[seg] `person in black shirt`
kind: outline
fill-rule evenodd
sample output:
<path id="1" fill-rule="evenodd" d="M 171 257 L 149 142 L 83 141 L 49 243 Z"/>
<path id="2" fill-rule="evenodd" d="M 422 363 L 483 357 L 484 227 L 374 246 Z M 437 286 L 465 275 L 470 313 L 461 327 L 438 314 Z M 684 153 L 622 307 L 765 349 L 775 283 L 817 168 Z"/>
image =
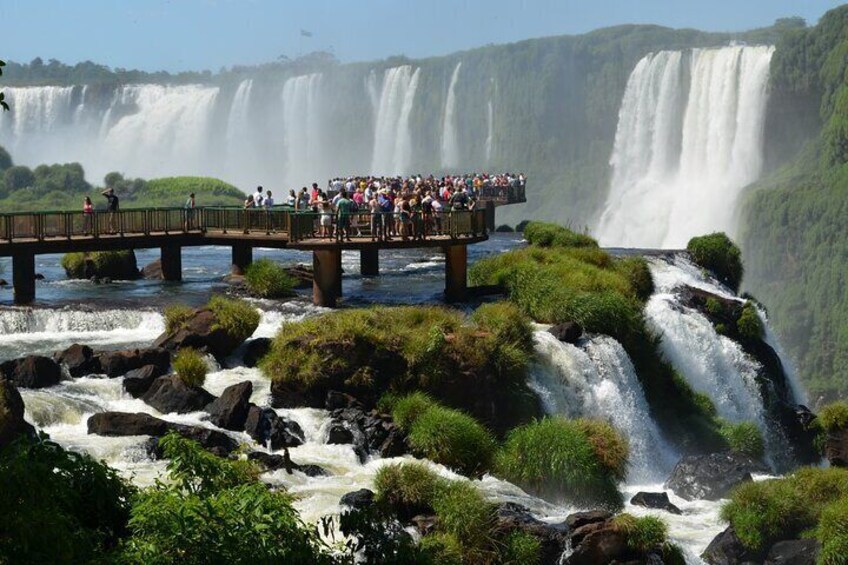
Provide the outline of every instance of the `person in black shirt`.
<path id="1" fill-rule="evenodd" d="M 109 214 L 109 228 L 111 233 L 113 234 L 117 233 L 116 222 L 116 214 L 119 209 L 119 198 L 114 193 L 114 189 L 110 187 L 105 190 L 101 193 L 107 200 L 107 210 Z"/>

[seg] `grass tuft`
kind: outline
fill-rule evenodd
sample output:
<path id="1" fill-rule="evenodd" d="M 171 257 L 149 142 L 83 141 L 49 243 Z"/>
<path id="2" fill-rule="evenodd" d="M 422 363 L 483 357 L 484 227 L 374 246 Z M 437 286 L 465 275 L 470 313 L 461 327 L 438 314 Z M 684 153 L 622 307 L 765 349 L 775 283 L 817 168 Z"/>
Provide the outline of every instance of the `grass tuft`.
<path id="1" fill-rule="evenodd" d="M 195 350 L 190 348 L 182 348 L 176 354 L 172 362 L 175 371 L 177 375 L 187 386 L 194 387 L 199 387 L 203 386 L 208 370 L 208 366 L 205 360 L 201 354 Z"/>
<path id="2" fill-rule="evenodd" d="M 724 284 L 734 291 L 738 291 L 743 275 L 743 268 L 740 249 L 726 234 L 719 232 L 693 238 L 687 243 L 687 250 L 695 263 L 701 267 L 710 271 Z"/>
<path id="3" fill-rule="evenodd" d="M 264 298 L 273 299 L 293 296 L 293 289 L 297 283 L 296 279 L 289 274 L 284 267 L 269 259 L 263 258 L 250 264 L 245 271 L 244 276 L 245 285 L 251 294 Z"/>
<path id="4" fill-rule="evenodd" d="M 234 341 L 241 343 L 251 336 L 259 325 L 260 314 L 254 307 L 244 300 L 228 298 L 215 294 L 210 300 L 207 306 L 215 316 L 217 326 L 225 331 Z"/>
<path id="5" fill-rule="evenodd" d="M 164 313 L 166 332 L 173 333 L 180 330 L 194 314 L 194 309 L 188 306 L 181 304 L 177 304 L 166 307 Z"/>

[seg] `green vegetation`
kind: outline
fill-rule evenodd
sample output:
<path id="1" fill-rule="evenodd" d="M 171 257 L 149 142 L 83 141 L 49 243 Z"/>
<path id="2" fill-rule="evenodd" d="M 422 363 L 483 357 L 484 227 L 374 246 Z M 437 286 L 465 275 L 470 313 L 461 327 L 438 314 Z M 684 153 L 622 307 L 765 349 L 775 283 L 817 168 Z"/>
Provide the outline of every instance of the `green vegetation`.
<path id="1" fill-rule="evenodd" d="M 539 540 L 533 536 L 524 532 L 518 531 L 514 531 L 507 536 L 504 542 L 503 559 L 502 561 L 503 565 L 539 565 L 541 556 L 541 544 Z"/>
<path id="2" fill-rule="evenodd" d="M 203 386 L 208 371 L 208 367 L 206 362 L 202 355 L 192 348 L 182 348 L 176 354 L 172 362 L 173 367 L 178 377 L 189 387 L 199 387 Z"/>
<path id="3" fill-rule="evenodd" d="M 765 334 L 765 328 L 763 323 L 759 316 L 756 308 L 752 302 L 748 301 L 742 309 L 741 313 L 736 322 L 736 326 L 740 337 L 744 340 L 751 341 L 761 340 Z"/>
<path id="4" fill-rule="evenodd" d="M 613 518 L 613 526 L 626 535 L 628 548 L 632 551 L 641 554 L 652 552 L 662 556 L 662 562 L 671 565 L 684 565 L 686 561 L 679 547 L 668 541 L 668 526 L 662 519 L 655 516 L 636 517 L 630 514 L 623 513 Z"/>
<path id="5" fill-rule="evenodd" d="M 187 322 L 191 319 L 195 311 L 193 308 L 182 304 L 175 304 L 165 308 L 163 314 L 165 321 L 166 332 L 171 333 L 175 332 L 184 327 Z"/>
<path id="6" fill-rule="evenodd" d="M 422 463 L 400 463 L 381 467 L 376 474 L 374 481 L 377 502 L 389 506 L 402 516 L 409 518 L 432 511 L 432 502 L 438 489 L 444 480 Z"/>
<path id="7" fill-rule="evenodd" d="M 816 527 L 825 508 L 848 495 L 848 470 L 836 468 L 823 469 L 815 468 L 803 468 L 781 479 L 744 483 L 735 490 L 730 501 L 722 507 L 721 517 L 730 523 L 744 546 L 756 553 L 764 552 L 775 542 L 796 537 Z M 826 539 L 818 538 L 825 544 Z"/>
<path id="8" fill-rule="evenodd" d="M 261 318 L 260 314 L 254 307 L 244 300 L 228 298 L 220 295 L 214 295 L 206 305 L 215 316 L 216 326 L 222 329 L 236 342 L 241 343 L 252 335 L 258 326 Z"/>
<path id="9" fill-rule="evenodd" d="M 743 277 L 743 269 L 740 248 L 729 239 L 726 234 L 719 232 L 690 239 L 687 245 L 687 249 L 692 259 L 696 264 L 712 273 L 721 282 L 734 291 L 738 291 Z"/>
<path id="10" fill-rule="evenodd" d="M 190 193 L 195 193 L 198 206 L 241 206 L 245 195 L 235 187 L 218 179 L 206 177 L 169 177 L 150 180 L 146 182 L 144 189 L 134 194 L 135 199 L 132 205 L 136 207 L 182 207 Z"/>
<path id="11" fill-rule="evenodd" d="M 744 422 L 736 424 L 728 422 L 722 422 L 720 432 L 732 451 L 747 455 L 755 459 L 761 459 L 764 455 L 764 441 L 762 435 L 756 425 L 752 422 Z"/>
<path id="12" fill-rule="evenodd" d="M 818 410 L 816 421 L 821 428 L 826 431 L 837 431 L 843 429 L 848 428 L 848 402 L 842 401 L 838 401 L 827 405 Z"/>
<path id="13" fill-rule="evenodd" d="M 139 271 L 137 266 L 136 257 L 132 250 L 120 250 L 122 251 L 78 252 L 67 253 L 63 256 L 60 263 L 69 278 L 78 279 L 83 279 L 95 276 L 102 278 L 107 277 L 117 280 L 132 280 L 139 277 Z"/>
<path id="14" fill-rule="evenodd" d="M 822 510 L 818 527 L 816 531 L 816 536 L 823 546 L 817 562 L 827 565 L 844 564 L 848 558 L 848 497 L 844 497 L 831 503 Z"/>
<path id="15" fill-rule="evenodd" d="M 532 245 L 536 245 L 540 247 L 564 247 L 569 248 L 590 247 L 597 248 L 598 246 L 596 241 L 586 234 L 580 234 L 555 224 L 540 222 L 529 222 L 525 227 L 523 231 L 524 238 Z"/>
<path id="16" fill-rule="evenodd" d="M 628 450 L 626 440 L 607 423 L 582 420 L 572 421 L 557 417 L 544 419 L 516 428 L 509 433 L 502 449 L 497 455 L 495 468 L 498 475 L 540 496 L 577 504 L 599 504 L 616 510 L 622 506 L 621 496 L 617 489 L 617 483 L 623 479 L 626 473 Z"/>
<path id="17" fill-rule="evenodd" d="M 286 297 L 293 295 L 293 289 L 297 283 L 296 279 L 289 274 L 281 265 L 267 258 L 262 258 L 249 265 L 244 274 L 245 283 L 250 293 L 259 297 L 271 299 Z"/>

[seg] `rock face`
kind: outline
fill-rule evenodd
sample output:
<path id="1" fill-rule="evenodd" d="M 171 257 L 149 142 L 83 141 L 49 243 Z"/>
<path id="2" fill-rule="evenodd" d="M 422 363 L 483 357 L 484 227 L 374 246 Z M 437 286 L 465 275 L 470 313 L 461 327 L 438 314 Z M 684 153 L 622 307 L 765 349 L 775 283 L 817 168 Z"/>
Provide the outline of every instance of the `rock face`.
<path id="1" fill-rule="evenodd" d="M 369 453 L 377 453 L 382 457 L 396 457 L 408 452 L 406 435 L 393 421 L 391 417 L 374 410 L 366 412 L 358 401 L 351 396 L 331 391 L 328 395 L 326 404 L 333 422 L 329 429 L 328 443 L 339 444 L 353 444 L 356 452 L 362 462 L 366 460 Z M 346 406 L 339 408 L 331 409 L 330 406 Z"/>
<path id="2" fill-rule="evenodd" d="M 837 467 L 848 467 L 848 428 L 829 432 L 827 432 L 824 445 L 824 454 L 832 466 Z"/>
<path id="3" fill-rule="evenodd" d="M 782 541 L 775 544 L 771 547 L 767 555 L 764 565 L 816 565 L 818 556 L 821 549 L 819 541 L 814 538 L 809 539 Z"/>
<path id="4" fill-rule="evenodd" d="M 277 450 L 290 447 L 296 447 L 304 443 L 304 435 L 302 430 L 296 422 L 281 417 L 272 409 L 268 408 L 264 409 L 254 405 L 250 405 L 244 427 L 245 432 L 261 445 L 270 445 L 271 450 Z"/>
<path id="5" fill-rule="evenodd" d="M 674 514 L 682 514 L 682 511 L 670 501 L 667 493 L 663 492 L 659 493 L 643 492 L 639 492 L 631 498 L 631 504 L 650 508 L 662 509 Z"/>
<path id="6" fill-rule="evenodd" d="M 250 397 L 253 391 L 252 382 L 246 381 L 227 387 L 220 396 L 205 408 L 210 416 L 210 421 L 217 426 L 223 428 L 235 431 L 240 431 L 244 429 L 246 419 L 248 414 Z"/>
<path id="7" fill-rule="evenodd" d="M 551 524 L 543 522 L 533 517 L 528 509 L 516 503 L 507 502 L 500 504 L 497 508 L 497 529 L 503 532 L 522 531 L 535 537 L 541 544 L 540 563 L 557 563 L 567 546 L 569 528 L 565 523 L 557 524 Z"/>
<path id="8" fill-rule="evenodd" d="M 20 394 L 13 383 L 9 380 L 0 377 L 0 448 L 6 446 L 21 434 L 33 435 L 35 431 L 33 427 L 24 420 L 24 412 L 25 408 L 24 403 Z"/>
<path id="9" fill-rule="evenodd" d="M 354 509 L 363 509 L 371 506 L 374 502 L 374 492 L 368 489 L 362 489 L 347 493 L 341 497 L 340 504 Z"/>
<path id="10" fill-rule="evenodd" d="M 61 366 L 51 358 L 37 355 L 31 355 L 21 358 L 7 361 L 0 364 L 0 378 L 5 378 L 11 381 L 15 386 L 23 388 L 41 388 L 53 386 L 59 383 L 62 377 Z"/>
<path id="11" fill-rule="evenodd" d="M 701 556 L 704 561 L 711 565 L 734 565 L 752 560 L 756 557 L 749 552 L 742 544 L 732 527 L 729 527 L 714 538 L 704 551 Z"/>
<path id="12" fill-rule="evenodd" d="M 243 357 L 244 364 L 248 367 L 256 367 L 261 359 L 267 354 L 270 349 L 272 340 L 269 338 L 256 338 L 246 343 L 245 351 Z"/>
<path id="13" fill-rule="evenodd" d="M 64 350 L 54 354 L 54 360 L 61 365 L 66 367 L 71 377 L 77 378 L 93 374 L 98 374 L 102 372 L 100 364 L 91 347 L 79 344 L 74 344 Z"/>
<path id="14" fill-rule="evenodd" d="M 158 377 L 162 376 L 165 372 L 161 367 L 154 365 L 146 365 L 140 368 L 130 371 L 125 375 L 122 383 L 125 390 L 134 398 L 139 398 L 149 389 L 151 385 Z"/>
<path id="15" fill-rule="evenodd" d="M 577 322 L 566 322 L 552 326 L 548 331 L 560 341 L 573 344 L 577 343 L 583 333 L 583 329 Z"/>
<path id="16" fill-rule="evenodd" d="M 176 375 L 170 375 L 157 378 L 150 386 L 148 390 L 140 398 L 146 403 L 162 413 L 186 413 L 201 410 L 216 399 L 215 397 L 205 390 L 199 387 L 191 387 L 187 385 Z"/>
<path id="17" fill-rule="evenodd" d="M 214 313 L 205 307 L 194 311 L 189 319 L 178 329 L 172 332 L 166 332 L 160 335 L 153 344 L 154 347 L 160 347 L 172 351 L 186 347 L 202 350 L 207 350 L 218 359 L 223 359 L 233 352 L 242 342 L 234 339 L 231 335 L 218 325 Z"/>
<path id="18" fill-rule="evenodd" d="M 694 455 L 684 457 L 677 463 L 664 487 L 673 491 L 678 496 L 687 500 L 703 499 L 710 500 L 717 500 L 724 497 L 732 488 L 741 483 L 752 480 L 751 473 L 765 473 L 769 470 L 761 464 L 744 455 L 730 452 L 723 452 L 706 455 Z"/>
<path id="19" fill-rule="evenodd" d="M 147 365 L 154 365 L 163 375 L 170 366 L 170 355 L 168 351 L 161 348 L 153 347 L 151 348 L 101 352 L 96 356 L 102 371 L 110 378 L 122 376 L 130 371 L 141 368 Z"/>

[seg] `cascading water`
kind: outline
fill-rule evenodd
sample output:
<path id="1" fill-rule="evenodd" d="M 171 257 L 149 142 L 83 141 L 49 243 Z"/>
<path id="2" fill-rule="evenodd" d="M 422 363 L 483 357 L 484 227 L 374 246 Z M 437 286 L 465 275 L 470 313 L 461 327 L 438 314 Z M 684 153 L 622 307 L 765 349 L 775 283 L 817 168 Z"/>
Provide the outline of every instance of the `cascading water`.
<path id="1" fill-rule="evenodd" d="M 622 346 L 612 338 L 604 336 L 591 337 L 578 346 L 561 342 L 547 331 L 536 331 L 535 338 L 538 363 L 532 374 L 531 386 L 539 395 L 548 414 L 565 416 L 570 418 L 581 417 L 608 419 L 618 429 L 627 435 L 630 447 L 630 467 L 627 481 L 643 484 L 660 482 L 666 478 L 679 457 L 664 439 L 658 427 L 650 416 L 648 405 L 632 364 Z"/>
<path id="2" fill-rule="evenodd" d="M 736 203 L 743 188 L 758 178 L 762 167 L 762 146 L 770 62 L 774 49 L 766 46 L 733 46 L 715 49 L 695 49 L 686 53 L 665 51 L 648 55 L 640 61 L 630 75 L 621 106 L 611 165 L 613 169 L 610 191 L 596 232 L 602 244 L 631 247 L 682 248 L 691 236 L 718 230 L 734 233 Z"/>
<path id="3" fill-rule="evenodd" d="M 449 85 L 446 101 L 443 120 L 443 128 L 441 152 L 441 160 L 443 168 L 453 168 L 458 167 L 460 163 L 459 148 L 455 110 L 456 98 L 456 85 L 462 64 L 462 62 L 458 62 L 453 72 Z"/>
<path id="4" fill-rule="evenodd" d="M 485 144 L 485 159 L 488 164 L 491 161 L 493 144 L 494 122 L 494 118 L 493 105 L 491 100 L 489 100 L 487 106 L 487 134 Z"/>
<path id="5" fill-rule="evenodd" d="M 413 71 L 410 64 L 385 70 L 375 123 L 375 135 L 372 162 L 372 171 L 377 174 L 401 174 L 407 172 L 411 163 L 412 151 L 412 142 L 409 121 L 420 76 L 420 68 Z"/>
<path id="6" fill-rule="evenodd" d="M 320 120 L 320 89 L 323 75 L 317 73 L 294 77 L 285 82 L 282 93 L 283 121 L 285 136 L 287 179 L 312 179 L 321 169 L 322 155 L 320 138 L 322 131 Z"/>

